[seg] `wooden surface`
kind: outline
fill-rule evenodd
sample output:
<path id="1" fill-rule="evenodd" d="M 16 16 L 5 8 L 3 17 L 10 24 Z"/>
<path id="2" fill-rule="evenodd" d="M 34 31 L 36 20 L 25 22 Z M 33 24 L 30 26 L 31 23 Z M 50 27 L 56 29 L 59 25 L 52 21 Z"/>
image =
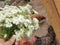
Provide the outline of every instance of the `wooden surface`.
<path id="1" fill-rule="evenodd" d="M 45 8 L 48 15 L 48 17 L 52 26 L 53 26 L 54 30 L 56 34 L 56 37 L 60 44 L 60 17 L 59 17 L 56 9 L 54 5 L 53 0 L 42 0 L 42 3 Z"/>
<path id="2" fill-rule="evenodd" d="M 54 0 L 56 7 L 59 13 L 60 16 L 60 0 Z"/>

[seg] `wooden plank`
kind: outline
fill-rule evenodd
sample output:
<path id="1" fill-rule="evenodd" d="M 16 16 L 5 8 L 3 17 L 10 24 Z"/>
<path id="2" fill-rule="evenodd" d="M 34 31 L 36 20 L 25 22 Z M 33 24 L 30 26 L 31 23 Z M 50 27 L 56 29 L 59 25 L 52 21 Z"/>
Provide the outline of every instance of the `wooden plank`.
<path id="1" fill-rule="evenodd" d="M 60 16 L 60 0 L 54 0 L 56 7 L 59 13 Z"/>
<path id="2" fill-rule="evenodd" d="M 60 19 L 57 12 L 53 2 L 52 0 L 42 0 L 42 3 L 46 10 L 48 14 L 48 17 L 52 26 L 53 26 L 54 30 L 55 31 L 57 40 L 60 42 Z"/>

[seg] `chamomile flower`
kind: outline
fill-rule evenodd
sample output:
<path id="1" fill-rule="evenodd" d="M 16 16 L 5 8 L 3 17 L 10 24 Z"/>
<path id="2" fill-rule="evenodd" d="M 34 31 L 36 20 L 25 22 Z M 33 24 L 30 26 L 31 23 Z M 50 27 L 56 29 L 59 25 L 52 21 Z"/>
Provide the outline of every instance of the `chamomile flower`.
<path id="1" fill-rule="evenodd" d="M 38 25 L 38 21 L 39 22 L 37 18 L 33 18 L 34 23 L 37 23 Z"/>
<path id="2" fill-rule="evenodd" d="M 25 20 L 23 15 L 19 15 L 17 20 L 21 22 L 19 23 L 24 23 L 24 19 Z"/>
<path id="3" fill-rule="evenodd" d="M 5 26 L 6 27 L 10 28 L 11 26 L 12 28 L 12 24 L 10 23 L 6 23 Z"/>
<path id="4" fill-rule="evenodd" d="M 28 28 L 30 30 L 34 30 L 34 26 L 33 25 L 29 25 Z"/>
<path id="5" fill-rule="evenodd" d="M 25 27 L 27 27 L 32 23 L 30 19 L 25 19 L 24 23 Z"/>
<path id="6" fill-rule="evenodd" d="M 4 20 L 5 20 L 5 16 L 2 14 L 0 14 L 0 22 Z"/>
<path id="7" fill-rule="evenodd" d="M 5 21 L 5 23 L 11 23 L 12 21 L 12 19 L 8 18 L 6 18 Z"/>
<path id="8" fill-rule="evenodd" d="M 39 22 L 37 18 L 33 18 L 34 26 L 36 31 L 39 27 Z"/>
<path id="9" fill-rule="evenodd" d="M 11 20 L 14 20 L 12 21 L 13 23 L 14 24 L 18 25 L 19 23 L 19 21 L 17 17 L 15 17 Z"/>

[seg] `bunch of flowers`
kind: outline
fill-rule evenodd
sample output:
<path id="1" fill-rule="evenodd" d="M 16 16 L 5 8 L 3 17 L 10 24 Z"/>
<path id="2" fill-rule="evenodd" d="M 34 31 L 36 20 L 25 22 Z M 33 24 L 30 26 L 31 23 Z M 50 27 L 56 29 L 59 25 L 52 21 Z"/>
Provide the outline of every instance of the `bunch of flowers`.
<path id="1" fill-rule="evenodd" d="M 23 38 L 26 37 L 31 37 L 31 36 L 33 33 L 33 31 L 38 29 L 39 27 L 39 22 L 37 18 L 33 18 L 33 20 L 30 15 L 37 13 L 36 11 L 31 8 L 33 7 L 28 4 L 24 6 L 18 6 L 20 7 L 15 6 L 11 6 L 7 5 L 3 8 L 0 8 L 0 38 L 2 38 L 2 37 L 6 40 L 7 40 L 13 35 L 15 35 L 16 40 L 18 41 Z"/>

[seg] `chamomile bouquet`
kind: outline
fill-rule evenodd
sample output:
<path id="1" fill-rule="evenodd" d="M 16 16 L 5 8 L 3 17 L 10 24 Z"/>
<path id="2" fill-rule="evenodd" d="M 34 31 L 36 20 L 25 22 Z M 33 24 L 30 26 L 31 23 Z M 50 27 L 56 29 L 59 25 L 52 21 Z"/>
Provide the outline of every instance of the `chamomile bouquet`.
<path id="1" fill-rule="evenodd" d="M 16 40 L 18 41 L 25 37 L 31 37 L 31 36 L 33 33 L 33 31 L 38 29 L 39 27 L 39 20 L 36 18 L 31 18 L 31 15 L 37 13 L 38 14 L 38 12 L 37 12 L 33 9 L 31 8 L 33 7 L 28 4 L 24 6 L 17 6 L 19 7 L 15 6 L 11 6 L 7 5 L 2 8 L 0 8 L 0 38 L 4 38 L 5 40 L 9 40 L 12 35 L 15 35 Z"/>

